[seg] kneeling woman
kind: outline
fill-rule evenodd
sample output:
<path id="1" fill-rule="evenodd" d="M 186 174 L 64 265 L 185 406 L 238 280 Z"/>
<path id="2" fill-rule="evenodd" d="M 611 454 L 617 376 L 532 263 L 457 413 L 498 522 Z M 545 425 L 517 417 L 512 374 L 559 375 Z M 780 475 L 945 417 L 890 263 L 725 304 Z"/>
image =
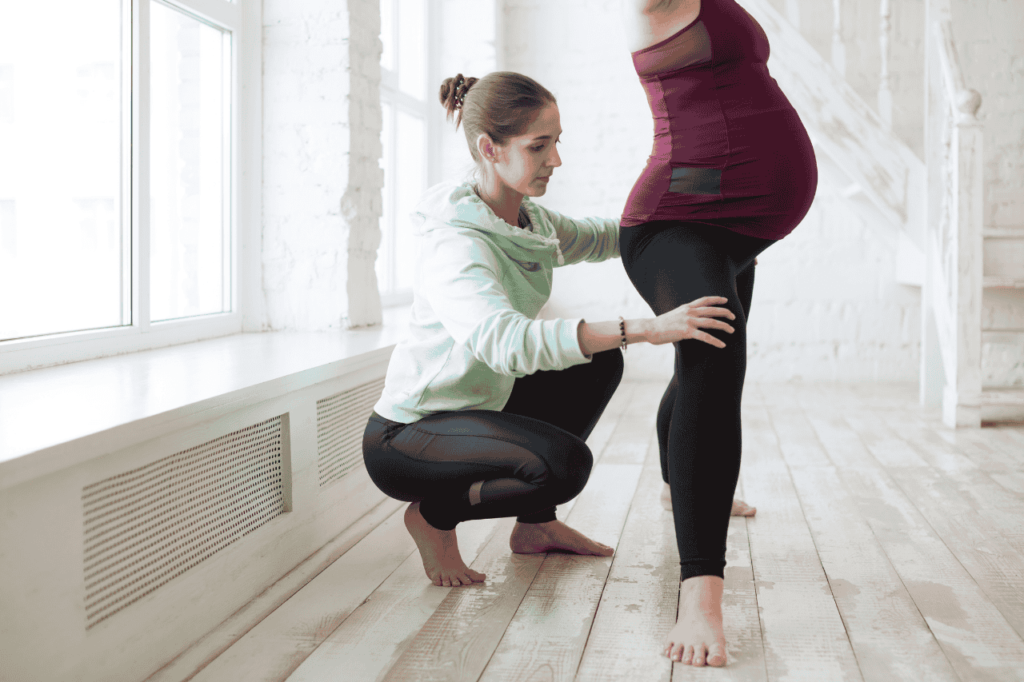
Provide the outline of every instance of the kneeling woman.
<path id="1" fill-rule="evenodd" d="M 580 319 L 535 320 L 550 294 L 554 266 L 619 256 L 617 220 L 573 220 L 528 201 L 545 193 L 550 176 L 561 163 L 556 147 L 562 129 L 554 96 L 533 80 L 515 73 L 497 72 L 480 79 L 447 78 L 440 90 L 441 102 L 463 127 L 480 176 L 477 184 L 441 185 L 428 191 L 417 209 L 419 249 L 409 339 L 397 344 L 389 365 L 384 392 L 366 426 L 363 444 L 365 465 L 374 483 L 389 496 L 411 502 L 405 514 L 406 526 L 417 543 L 427 575 L 435 585 L 460 586 L 486 579 L 466 566 L 458 550 L 455 526 L 465 520 L 517 516 L 510 542 L 513 552 L 529 553 L 555 549 L 607 557 L 613 549 L 589 539 L 556 520 L 555 507 L 577 496 L 587 481 L 594 460 L 585 443 L 621 379 L 623 362 L 619 347 L 631 342 L 670 343 L 689 338 L 723 346 L 703 329 L 733 330 L 721 317 L 732 318 L 723 298 L 706 297 L 651 319 L 588 323 Z"/>

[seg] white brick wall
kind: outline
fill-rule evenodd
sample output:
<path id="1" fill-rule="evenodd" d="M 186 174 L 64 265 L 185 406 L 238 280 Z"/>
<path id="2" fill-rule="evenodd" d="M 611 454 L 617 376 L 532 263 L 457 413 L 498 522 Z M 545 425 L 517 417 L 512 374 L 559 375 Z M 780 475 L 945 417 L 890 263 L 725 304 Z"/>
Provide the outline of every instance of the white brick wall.
<path id="1" fill-rule="evenodd" d="M 495 0 L 441 0 L 440 5 L 438 73 L 428 89 L 428 103 L 444 116 L 443 109 L 438 100 L 438 91 L 444 79 L 460 73 L 467 77 L 481 77 L 497 69 L 497 22 Z M 458 180 L 467 177 L 474 168 L 463 129 L 455 131 L 454 122 L 443 121 L 440 126 L 439 147 L 441 157 L 437 166 L 438 180 Z"/>
<path id="2" fill-rule="evenodd" d="M 377 247 L 382 175 L 378 167 L 380 126 L 379 83 L 379 8 L 376 0 L 263 0 L 263 286 L 265 301 L 265 329 L 318 330 L 342 326 L 349 315 L 355 325 L 372 321 L 376 296 L 371 257 Z M 348 297 L 348 283 L 359 284 Z"/>
<path id="3" fill-rule="evenodd" d="M 751 319 L 748 376 L 756 380 L 916 380 L 919 353 L 918 290 L 895 283 L 895 232 L 859 201 L 843 198 L 824 161 L 818 196 L 805 222 L 789 237 L 761 256 Z M 650 113 L 620 34 L 617 2 L 597 0 L 561 0 L 556 4 L 525 0 L 506 0 L 503 22 L 506 67 L 535 77 L 558 96 L 563 125 L 562 166 L 556 173 L 544 203 L 571 215 L 617 215 L 652 146 Z M 557 270 L 553 297 L 545 311 L 545 316 L 583 315 L 596 320 L 622 314 L 636 316 L 652 314 L 624 274 L 619 261 Z M 626 356 L 630 373 L 663 376 L 671 371 L 671 350 L 637 345 Z"/>
<path id="4" fill-rule="evenodd" d="M 376 325 L 382 322 L 380 303 L 374 266 L 381 239 L 380 222 L 382 203 L 383 171 L 380 166 L 382 114 L 380 98 L 380 57 L 381 53 L 379 0 L 348 0 L 351 28 L 349 41 L 350 89 L 348 107 L 351 142 L 348 161 L 348 185 L 342 200 L 342 215 L 349 227 L 347 287 L 348 295 L 347 327 Z"/>
<path id="5" fill-rule="evenodd" d="M 1024 227 L 1024 31 L 1024 3 L 1017 0 L 954 0 L 953 5 L 953 22 L 955 38 L 968 86 L 978 90 L 983 97 L 978 116 L 985 129 L 985 225 L 993 227 Z"/>

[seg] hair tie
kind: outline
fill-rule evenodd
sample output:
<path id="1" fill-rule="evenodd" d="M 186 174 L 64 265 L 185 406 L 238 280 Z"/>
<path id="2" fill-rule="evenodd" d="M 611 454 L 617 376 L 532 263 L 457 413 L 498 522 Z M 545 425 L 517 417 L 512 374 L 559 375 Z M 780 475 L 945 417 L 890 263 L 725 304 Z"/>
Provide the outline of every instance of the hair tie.
<path id="1" fill-rule="evenodd" d="M 462 108 L 466 94 L 469 88 L 466 84 L 466 79 L 460 75 L 457 80 L 454 89 L 455 93 L 454 98 L 454 108 L 457 110 Z"/>

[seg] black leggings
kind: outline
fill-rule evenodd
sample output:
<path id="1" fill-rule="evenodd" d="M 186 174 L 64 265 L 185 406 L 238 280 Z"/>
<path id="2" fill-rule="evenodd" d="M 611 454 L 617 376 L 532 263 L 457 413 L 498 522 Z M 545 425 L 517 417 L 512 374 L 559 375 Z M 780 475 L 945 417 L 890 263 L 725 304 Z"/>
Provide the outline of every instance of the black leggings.
<path id="1" fill-rule="evenodd" d="M 682 579 L 702 575 L 724 576 L 726 541 L 731 505 L 740 468 L 741 446 L 740 406 L 746 363 L 746 321 L 753 289 L 755 257 L 774 241 L 742 235 L 717 226 L 673 221 L 659 221 L 622 229 L 620 239 L 623 264 L 638 292 L 658 315 L 703 296 L 715 295 L 729 298 L 725 306 L 736 316 L 733 334 L 708 329 L 727 344 L 723 350 L 697 340 L 685 340 L 675 344 L 675 374 L 664 395 L 658 413 L 658 433 L 664 480 L 670 484 Z"/>
<path id="2" fill-rule="evenodd" d="M 623 360 L 619 349 L 595 353 L 591 362 L 556 371 L 542 371 L 516 379 L 511 396 L 502 411 L 472 410 L 438 413 L 409 424 L 394 422 L 373 413 L 366 426 L 363 443 L 364 462 L 371 479 L 387 496 L 406 501 L 421 501 L 420 512 L 432 527 L 451 531 L 460 521 L 515 516 L 523 523 L 540 523 L 555 520 L 555 506 L 574 498 L 585 487 L 594 461 L 586 442 L 622 378 Z"/>

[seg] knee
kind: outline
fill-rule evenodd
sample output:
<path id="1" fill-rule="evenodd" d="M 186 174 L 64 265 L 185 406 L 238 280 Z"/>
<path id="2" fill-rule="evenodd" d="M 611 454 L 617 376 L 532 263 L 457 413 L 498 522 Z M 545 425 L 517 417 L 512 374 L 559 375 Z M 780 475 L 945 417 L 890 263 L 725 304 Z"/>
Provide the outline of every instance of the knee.
<path id="1" fill-rule="evenodd" d="M 548 481 L 550 485 L 558 491 L 558 496 L 562 502 L 572 499 L 582 491 L 588 481 L 593 465 L 593 456 L 588 446 L 579 438 L 573 437 L 562 439 L 555 443 L 547 459 L 549 463 Z"/>

